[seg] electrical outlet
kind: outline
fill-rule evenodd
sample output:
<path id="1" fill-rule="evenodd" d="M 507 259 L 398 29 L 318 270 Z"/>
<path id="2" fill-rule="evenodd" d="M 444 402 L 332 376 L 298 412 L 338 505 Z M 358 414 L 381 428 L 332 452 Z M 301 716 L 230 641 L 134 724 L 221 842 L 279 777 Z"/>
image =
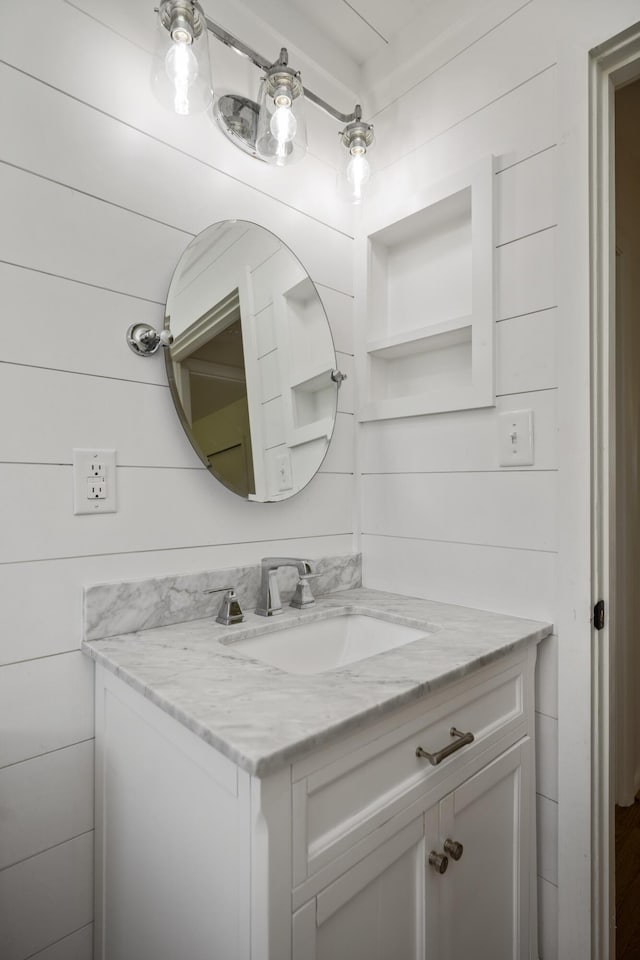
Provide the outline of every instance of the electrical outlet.
<path id="1" fill-rule="evenodd" d="M 116 512 L 116 450 L 73 449 L 74 515 Z"/>
<path id="2" fill-rule="evenodd" d="M 102 476 L 87 480 L 88 488 L 87 496 L 89 500 L 105 500 L 107 497 L 107 485 L 104 477 Z"/>

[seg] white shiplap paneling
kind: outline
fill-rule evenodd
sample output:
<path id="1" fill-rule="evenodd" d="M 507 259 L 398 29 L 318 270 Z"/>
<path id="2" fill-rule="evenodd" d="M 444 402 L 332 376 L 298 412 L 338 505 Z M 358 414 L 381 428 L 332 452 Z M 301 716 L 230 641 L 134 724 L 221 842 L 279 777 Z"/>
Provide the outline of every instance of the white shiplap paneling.
<path id="1" fill-rule="evenodd" d="M 71 463 L 73 448 L 117 448 L 119 465 L 198 468 L 201 464 L 178 421 L 168 386 L 40 369 L 24 365 L 1 363 L 0 402 L 5 408 L 14 407 L 15 415 L 8 421 L 0 455 L 1 461 L 17 463 Z M 163 356 L 152 357 L 149 364 L 164 368 Z M 162 429 L 141 429 L 141 423 L 163 425 Z M 35 445 L 32 438 L 41 432 L 41 442 Z"/>
<path id="2" fill-rule="evenodd" d="M 2 361 L 134 381 L 166 385 L 166 375 L 162 355 L 143 362 L 127 349 L 123 350 L 124 334 L 130 323 L 145 322 L 159 328 L 163 323 L 164 305 L 86 285 L 82 280 L 75 282 L 33 270 L 0 263 L 0 275 L 6 312 L 13 320 L 4 332 Z M 318 290 L 325 307 L 337 350 L 347 354 L 353 354 L 353 297 L 319 284 Z M 28 340 L 23 333 L 27 323 L 31 332 Z"/>
<path id="3" fill-rule="evenodd" d="M 551 553 L 463 544 L 388 537 L 362 536 L 363 580 L 366 586 L 439 601 L 501 612 L 524 617 L 552 620 L 556 604 L 556 556 Z"/>
<path id="4" fill-rule="evenodd" d="M 469 46 L 482 40 L 487 33 L 531 0 L 497 0 L 478 14 L 477 5 L 466 0 L 434 0 L 431 4 L 420 4 L 418 17 L 406 23 L 397 23 L 392 42 L 367 61 L 363 71 L 363 86 L 367 93 L 367 107 L 377 112 L 425 79 L 426 75 L 437 70 L 455 58 Z"/>
<path id="5" fill-rule="evenodd" d="M 516 472 L 504 471 L 487 473 L 424 474 L 387 474 L 362 477 L 362 533 L 390 536 L 545 551 L 555 551 L 555 513 L 548 505 L 554 503 L 556 472 Z"/>
<path id="6" fill-rule="evenodd" d="M 108 203 L 31 173 L 5 165 L 0 182 L 0 201 L 3 207 L 6 230 L 0 236 L 0 259 L 164 304 L 173 268 L 189 241 L 206 223 L 201 215 L 189 230 L 185 225 L 175 226 L 157 210 L 158 220 L 112 203 Z M 348 294 L 352 291 L 352 268 L 349 256 L 349 239 L 310 221 L 302 230 L 299 215 L 289 214 L 287 219 L 299 222 L 289 224 L 292 237 L 278 225 L 277 204 L 270 200 L 260 220 L 268 227 L 272 224 L 296 251 L 312 278 Z M 255 217 L 256 209 L 237 186 L 225 185 L 224 202 L 216 204 L 209 221 L 214 223 L 233 211 L 238 219 Z M 192 192 L 194 203 L 198 201 L 204 188 L 213 189 L 213 185 L 194 182 L 193 161 L 185 159 L 185 191 Z M 30 228 L 34 220 L 40 226 L 36 233 Z M 172 167 L 167 157 L 167 177 Z M 48 210 L 48 217 L 42 218 L 42 209 Z M 318 236 L 326 236 L 326 245 Z"/>
<path id="7" fill-rule="evenodd" d="M 501 245 L 508 243 L 545 229 L 555 224 L 556 218 L 555 180 L 556 172 L 556 147 L 551 147 L 529 158 L 506 168 L 497 174 L 498 197 L 497 207 L 496 242 Z"/>
<path id="8" fill-rule="evenodd" d="M 533 413 L 535 454 L 535 463 L 528 470 L 548 470 L 557 468 L 557 439 L 556 390 L 500 397 L 495 408 L 485 408 L 471 412 L 459 411 L 438 415 L 410 418 L 405 421 L 388 421 L 364 424 L 361 429 L 361 468 L 363 473 L 493 471 L 499 468 L 499 438 L 497 414 L 513 410 L 531 409 Z"/>
<path id="9" fill-rule="evenodd" d="M 13 320 L 3 331 L 2 360 L 7 363 L 21 363 L 43 368 L 118 378 L 124 380 L 165 384 L 166 378 L 161 356 L 148 363 L 143 363 L 129 350 L 122 351 L 123 334 L 131 323 L 146 322 L 157 328 L 163 326 L 164 304 L 155 303 L 64 279 L 31 269 L 0 263 L 0 277 L 7 314 Z M 23 333 L 28 326 L 30 338 Z"/>
<path id="10" fill-rule="evenodd" d="M 484 109 L 454 125 L 420 147 L 406 152 L 403 139 L 398 139 L 398 154 L 390 165 L 374 167 L 371 195 L 367 206 L 379 219 L 387 210 L 391 221 L 397 208 L 399 217 L 403 215 L 402 205 L 417 185 L 422 185 L 427 173 L 429 182 L 445 179 L 453 170 L 467 167 L 472 161 L 493 153 L 499 171 L 536 155 L 554 146 L 556 139 L 555 116 L 548 106 L 556 94 L 557 77 L 555 67 L 550 68 L 534 76 L 506 96 L 487 104 Z M 363 215 L 366 230 L 367 212 L 365 208 Z"/>
<path id="11" fill-rule="evenodd" d="M 93 741 L 89 740 L 0 769 L 0 795 L 2 799 L 2 829 L 0 833 L 0 870 L 93 829 Z"/>
<path id="12" fill-rule="evenodd" d="M 93 925 L 89 923 L 70 935 L 63 938 L 52 945 L 32 956 L 31 960 L 93 960 Z"/>
<path id="13" fill-rule="evenodd" d="M 250 503 L 240 499 L 219 484 L 213 484 L 206 468 L 188 470 L 158 469 L 151 482 L 149 470 L 142 468 L 117 467 L 118 513 L 95 516 L 74 516 L 72 510 L 72 469 L 68 466 L 0 464 L 0 479 L 6 496 L 0 503 L 0 523 L 7 532 L 7 537 L 0 546 L 0 563 L 132 551 L 176 549 L 181 547 L 268 540 L 346 533 L 351 530 L 352 477 L 340 474 L 320 474 L 295 498 L 275 504 Z M 43 488 L 47 490 L 46 500 L 39 494 Z"/>
<path id="14" fill-rule="evenodd" d="M 80 651 L 8 665 L 0 669 L 0 728 L 5 732 L 0 745 L 0 766 L 15 763 L 89 739 L 93 736 L 93 666 L 87 658 Z"/>
<path id="15" fill-rule="evenodd" d="M 535 4 L 530 4 L 517 15 L 507 20 L 465 51 L 434 72 L 424 62 L 424 78 L 402 97 L 395 100 L 375 117 L 380 155 L 380 166 L 385 166 L 397 158 L 399 150 L 408 153 L 466 119 L 555 63 L 555 40 Z M 524 31 L 528 37 L 527 45 L 520 42 Z"/>
<path id="16" fill-rule="evenodd" d="M 556 338 L 557 308 L 529 313 L 496 324 L 496 354 L 497 362 L 496 391 L 499 396 L 527 393 L 537 390 L 549 390 L 557 387 Z"/>
<path id="17" fill-rule="evenodd" d="M 91 922 L 93 908 L 93 833 L 87 833 L 0 872 L 0 956 L 5 960 L 24 960 Z M 74 955 L 70 953 L 64 955 L 66 960 Z"/>
<path id="18" fill-rule="evenodd" d="M 92 665 L 80 654 L 82 586 L 89 583 L 206 570 L 258 561 L 261 555 L 293 552 L 312 557 L 353 550 L 353 400 L 343 392 L 336 443 L 323 475 L 301 496 L 308 522 L 282 503 L 273 508 L 237 502 L 202 470 L 179 427 L 169 401 L 162 356 L 143 362 L 128 351 L 123 338 L 129 324 L 142 320 L 159 327 L 172 269 L 190 237 L 209 223 L 230 217 L 254 220 L 283 236 L 319 284 L 343 367 L 351 363 L 353 290 L 351 244 L 352 210 L 334 198 L 335 173 L 327 161 L 336 133 L 325 121 L 311 130 L 314 154 L 287 176 L 238 153 L 206 116 L 185 124 L 161 110 L 148 89 L 149 59 L 136 31 L 146 16 L 152 26 L 153 10 L 140 0 L 117 5 L 125 27 L 118 32 L 61 0 L 36 0 L 29 10 L 35 26 L 25 43 L 10 10 L 0 38 L 1 123 L 5 132 L 0 149 L 0 278 L 5 299 L 1 388 L 3 406 L 16 414 L 6 422 L 1 455 L 3 628 L 0 648 L 0 712 L 3 809 L 10 820 L 3 835 L 2 863 L 22 861 L 0 872 L 0 953 L 4 960 L 23 960 L 34 953 L 46 960 L 88 960 L 92 949 L 92 835 L 67 842 L 72 833 L 90 828 L 92 705 Z M 79 446 L 109 446 L 118 450 L 120 512 L 85 525 L 71 514 L 71 450 Z M 226 50 L 223 59 L 242 82 L 251 72 Z M 193 504 L 191 521 L 185 518 L 187 500 Z M 107 19 L 117 7 L 97 11 Z"/>
<path id="19" fill-rule="evenodd" d="M 369 213 L 365 212 L 363 233 L 369 222 L 400 220 L 428 185 L 490 153 L 496 158 L 496 390 L 497 408 L 365 425 L 361 428 L 363 563 L 364 581 L 369 586 L 549 620 L 557 616 L 556 495 L 557 446 L 556 289 L 556 119 L 551 105 L 556 95 L 556 40 L 540 4 L 528 3 L 517 12 L 497 3 L 485 16 L 486 33 L 475 32 L 472 21 L 463 30 L 469 46 L 455 48 L 457 33 L 447 38 L 449 57 L 417 56 L 392 78 L 390 87 L 404 75 L 411 78 L 406 94 L 389 103 L 376 119 L 376 133 L 383 142 Z M 498 464 L 497 411 L 533 409 L 535 463 L 509 475 Z M 538 774 L 542 787 L 557 799 L 556 719 L 539 714 Z M 549 711 L 557 688 L 555 640 L 545 648 L 537 674 L 546 686 L 537 701 Z M 540 917 L 545 948 L 556 939 L 557 887 L 547 883 L 548 890 Z M 555 840 L 548 816 L 539 824 L 545 853 Z M 367 308 L 360 310 L 362 340 L 367 321 Z"/>
<path id="20" fill-rule="evenodd" d="M 499 247 L 497 251 L 497 270 L 498 282 L 497 317 L 501 320 L 555 307 L 557 303 L 555 270 L 556 254 L 556 231 L 552 227 Z"/>

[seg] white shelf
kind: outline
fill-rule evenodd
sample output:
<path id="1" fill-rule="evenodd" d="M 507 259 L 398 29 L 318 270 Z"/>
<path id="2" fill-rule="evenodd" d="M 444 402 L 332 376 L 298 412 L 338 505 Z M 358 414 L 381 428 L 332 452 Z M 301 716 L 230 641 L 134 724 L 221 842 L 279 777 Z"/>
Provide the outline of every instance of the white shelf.
<path id="1" fill-rule="evenodd" d="M 367 334 L 364 346 L 364 402 L 359 414 L 361 420 L 392 418 L 494 405 L 494 157 L 488 157 L 427 189 L 396 222 L 373 223 L 367 239 Z"/>
<path id="2" fill-rule="evenodd" d="M 409 355 L 410 353 L 431 351 L 441 349 L 461 343 L 471 339 L 472 323 L 472 317 L 468 315 L 463 317 L 444 321 L 417 329 L 374 340 L 368 342 L 366 348 L 368 354 L 387 360 L 391 360 Z"/>

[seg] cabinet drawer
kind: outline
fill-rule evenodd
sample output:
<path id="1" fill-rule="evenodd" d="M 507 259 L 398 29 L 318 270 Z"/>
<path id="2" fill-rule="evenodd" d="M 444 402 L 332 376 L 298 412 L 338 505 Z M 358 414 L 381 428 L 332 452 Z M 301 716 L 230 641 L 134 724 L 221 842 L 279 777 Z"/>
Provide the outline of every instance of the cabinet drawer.
<path id="1" fill-rule="evenodd" d="M 480 679 L 468 679 L 451 687 L 449 691 L 427 696 L 423 709 L 416 705 L 394 716 L 387 724 L 377 725 L 370 741 L 363 743 L 363 738 L 340 755 L 319 757 L 317 770 L 308 770 L 297 780 L 294 768 L 293 824 L 294 884 L 301 883 L 403 808 L 443 780 L 500 741 L 500 750 L 505 748 L 505 739 L 512 733 L 514 741 L 524 734 L 527 686 L 523 675 L 524 664 L 520 661 L 507 669 L 487 674 L 487 667 L 477 675 Z M 417 747 L 433 753 L 455 742 L 451 734 L 452 727 L 475 738 L 435 766 L 416 755 Z"/>

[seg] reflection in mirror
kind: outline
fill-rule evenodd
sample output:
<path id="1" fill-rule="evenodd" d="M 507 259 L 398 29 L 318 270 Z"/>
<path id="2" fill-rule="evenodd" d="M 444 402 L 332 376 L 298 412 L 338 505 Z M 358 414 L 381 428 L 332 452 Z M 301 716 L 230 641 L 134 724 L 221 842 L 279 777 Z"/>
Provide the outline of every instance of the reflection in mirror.
<path id="1" fill-rule="evenodd" d="M 286 499 L 302 489 L 316 473 L 328 449 L 335 422 L 338 386 L 331 377 L 335 367 L 335 350 L 326 315 L 315 286 L 294 254 L 271 232 L 247 221 L 226 221 L 210 226 L 189 244 L 176 268 L 168 294 L 165 323 L 173 335 L 173 345 L 165 352 L 169 381 L 175 405 L 186 433 L 205 465 L 223 484 L 242 497 L 263 502 Z"/>

